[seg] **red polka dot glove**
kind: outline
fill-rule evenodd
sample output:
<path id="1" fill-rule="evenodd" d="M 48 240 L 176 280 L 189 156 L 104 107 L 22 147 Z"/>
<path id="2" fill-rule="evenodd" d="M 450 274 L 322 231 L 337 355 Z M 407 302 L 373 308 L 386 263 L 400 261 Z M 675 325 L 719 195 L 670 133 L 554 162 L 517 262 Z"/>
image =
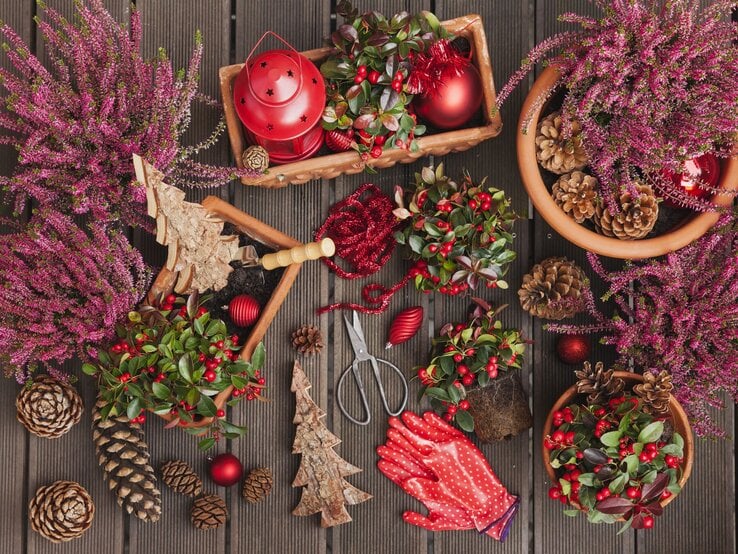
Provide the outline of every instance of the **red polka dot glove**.
<path id="1" fill-rule="evenodd" d="M 519 498 L 508 493 L 491 469 L 480 450 L 462 433 L 445 422 L 433 412 L 426 412 L 422 418 L 411 412 L 407 411 L 402 414 L 402 420 L 390 417 L 387 443 L 376 450 L 382 458 L 378 464 L 379 469 L 408 493 L 425 504 L 429 510 L 428 517 L 412 512 L 402 514 L 405 521 L 431 530 L 464 529 L 474 528 L 498 540 L 504 540 L 518 507 Z"/>

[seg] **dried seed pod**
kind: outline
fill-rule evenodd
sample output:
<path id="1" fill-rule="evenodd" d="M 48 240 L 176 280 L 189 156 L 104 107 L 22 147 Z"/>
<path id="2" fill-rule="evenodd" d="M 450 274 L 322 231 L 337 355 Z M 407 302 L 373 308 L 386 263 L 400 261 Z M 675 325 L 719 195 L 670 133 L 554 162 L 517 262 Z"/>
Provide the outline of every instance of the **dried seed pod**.
<path id="1" fill-rule="evenodd" d="M 576 384 L 578 394 L 588 394 L 588 403 L 600 405 L 604 404 L 608 399 L 621 393 L 624 387 L 624 381 L 620 378 L 614 376 L 614 368 L 605 369 L 603 362 L 597 362 L 593 368 L 589 361 L 585 361 L 582 370 L 574 371 L 578 380 Z"/>
<path id="2" fill-rule="evenodd" d="M 74 387 L 66 383 L 45 375 L 36 376 L 32 383 L 21 390 L 16 399 L 17 418 L 28 431 L 40 437 L 51 438 L 57 438 L 68 432 L 72 426 L 79 422 L 84 409 L 82 399 Z"/>
<path id="3" fill-rule="evenodd" d="M 657 223 L 659 211 L 658 200 L 651 186 L 639 183 L 636 187 L 639 193 L 637 199 L 628 191 L 621 194 L 618 199 L 620 211 L 614 215 L 602 202 L 598 202 L 593 220 L 597 231 L 606 236 L 615 237 L 622 240 L 634 240 L 646 237 Z"/>
<path id="4" fill-rule="evenodd" d="M 323 336 L 319 328 L 313 325 L 303 325 L 292 333 L 292 346 L 298 351 L 303 354 L 315 354 L 320 352 L 324 346 Z"/>
<path id="5" fill-rule="evenodd" d="M 534 316 L 549 319 L 561 319 L 572 316 L 581 310 L 581 294 L 586 284 L 585 272 L 573 262 L 561 257 L 548 258 L 537 264 L 523 278 L 523 283 L 518 293 L 522 308 Z"/>
<path id="6" fill-rule="evenodd" d="M 595 215 L 598 183 L 596 178 L 579 171 L 574 171 L 561 176 L 554 184 L 552 188 L 552 196 L 558 206 L 578 223 L 581 223 Z"/>
<path id="7" fill-rule="evenodd" d="M 211 530 L 223 525 L 226 521 L 228 513 L 225 501 L 220 497 L 216 495 L 206 495 L 198 497 L 194 502 L 191 513 L 191 520 L 193 525 L 200 530 Z"/>
<path id="8" fill-rule="evenodd" d="M 95 506 L 87 490 L 76 482 L 64 481 L 57 481 L 49 485 L 39 488 L 29 503 L 29 517 L 31 528 L 52 542 L 56 543 L 69 541 L 79 537 L 91 526 L 95 511 Z"/>
<path id="9" fill-rule="evenodd" d="M 542 119 L 538 126 L 535 142 L 537 159 L 544 169 L 557 174 L 563 174 L 584 168 L 587 163 L 587 155 L 583 146 L 583 139 L 579 122 L 573 121 L 571 125 L 571 137 L 565 138 L 562 134 L 562 117 L 559 111 L 550 114 Z"/>
<path id="10" fill-rule="evenodd" d="M 255 503 L 264 499 L 271 491 L 273 483 L 273 475 L 270 468 L 259 467 L 253 470 L 248 474 L 243 485 L 242 494 L 248 503 Z"/>
<path id="11" fill-rule="evenodd" d="M 178 493 L 194 497 L 199 496 L 202 491 L 202 481 L 189 464 L 179 460 L 171 460 L 162 465 L 161 469 L 162 479 L 164 483 Z"/>

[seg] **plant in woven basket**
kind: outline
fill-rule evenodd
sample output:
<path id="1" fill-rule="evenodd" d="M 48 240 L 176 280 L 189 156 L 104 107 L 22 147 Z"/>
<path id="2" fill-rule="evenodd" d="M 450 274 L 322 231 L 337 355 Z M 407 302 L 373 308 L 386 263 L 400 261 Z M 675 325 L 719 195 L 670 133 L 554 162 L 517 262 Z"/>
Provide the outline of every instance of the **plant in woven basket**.
<path id="1" fill-rule="evenodd" d="M 160 472 L 164 483 L 176 492 L 183 495 L 196 497 L 200 495 L 202 491 L 202 481 L 189 464 L 180 460 L 170 460 L 162 465 Z"/>
<path id="2" fill-rule="evenodd" d="M 29 518 L 32 529 L 54 543 L 65 542 L 78 538 L 91 526 L 95 511 L 95 506 L 92 499 L 86 489 L 77 483 L 68 481 L 57 481 L 49 485 L 40 487 L 36 492 L 29 504 Z"/>
<path id="3" fill-rule="evenodd" d="M 273 484 L 273 474 L 270 468 L 261 467 L 253 469 L 246 477 L 242 490 L 242 495 L 247 502 L 252 503 L 256 503 L 265 499 L 270 494 Z"/>
<path id="4" fill-rule="evenodd" d="M 226 522 L 228 515 L 227 507 L 224 500 L 220 497 L 216 495 L 206 495 L 198 497 L 194 502 L 191 512 L 191 521 L 194 526 L 201 530 L 210 530 L 221 526 Z"/>
<path id="5" fill-rule="evenodd" d="M 595 215 L 597 200 L 597 179 L 578 170 L 563 175 L 555 182 L 552 188 L 552 195 L 557 205 L 578 223 L 581 223 Z"/>
<path id="6" fill-rule="evenodd" d="M 558 112 L 553 112 L 542 119 L 538 126 L 536 138 L 536 156 L 542 167 L 551 172 L 559 175 L 582 169 L 587 165 L 587 154 L 583 145 L 583 137 L 580 124 L 576 121 L 572 121 L 570 132 L 565 134 L 562 129 L 562 115 Z"/>
<path id="7" fill-rule="evenodd" d="M 474 407 L 468 398 L 470 389 L 489 387 L 514 369 L 520 368 L 525 350 L 525 343 L 520 330 L 505 328 L 497 317 L 502 308 L 494 309 L 483 300 L 475 298 L 476 307 L 468 323 L 448 323 L 441 328 L 438 337 L 434 338 L 432 356 L 427 366 L 413 368 L 423 386 L 419 397 L 428 396 L 435 411 L 443 414 L 445 420 L 456 424 L 465 431 L 480 433 L 480 428 L 492 424 L 484 420 L 490 415 L 482 413 L 483 421 L 476 421 L 472 414 Z M 525 399 L 523 421 L 529 427 L 530 415 Z"/>
<path id="8" fill-rule="evenodd" d="M 41 437 L 50 438 L 57 438 L 65 434 L 76 424 L 80 421 L 84 408 L 82 399 L 76 389 L 67 383 L 44 375 L 39 375 L 34 378 L 32 382 L 27 382 L 16 398 L 17 418 L 29 432 Z"/>
<path id="9" fill-rule="evenodd" d="M 83 364 L 83 372 L 97 377 L 102 399 L 107 404 L 102 410 L 102 418 L 125 414 L 132 422 L 143 422 L 145 409 L 158 414 L 170 414 L 174 417 L 167 427 L 175 427 L 180 421 L 189 423 L 204 418 L 214 418 L 207 429 L 210 435 L 199 442 L 199 448 L 207 450 L 223 437 L 231 439 L 241 436 L 247 429 L 226 421 L 224 409 L 218 407 L 212 398 L 230 387 L 234 388 L 228 404 L 233 405 L 243 398 L 249 400 L 260 399 L 265 383 L 260 371 L 265 357 L 263 343 L 257 346 L 249 362 L 239 357 L 238 336 L 228 336 L 225 323 L 221 320 L 212 318 L 205 305 L 209 299 L 194 292 L 187 299 L 171 294 L 150 306 L 145 306 L 129 314 L 127 323 L 117 327 L 118 341 L 107 350 L 98 351 L 99 364 Z M 204 433 L 202 428 L 187 428 L 187 432 L 198 435 Z"/>
<path id="10" fill-rule="evenodd" d="M 730 20 L 734 2 L 719 0 L 709 2 L 707 6 L 692 0 L 631 0 L 627 1 L 593 0 L 603 14 L 596 18 L 567 13 L 559 17 L 562 21 L 579 25 L 579 30 L 563 32 L 543 41 L 530 52 L 520 69 L 500 91 L 497 104 L 501 105 L 539 61 L 554 65 L 560 74 L 557 86 L 566 90 L 562 106 L 562 135 L 567 141 L 575 137 L 576 123 L 581 124 L 582 140 L 593 173 L 599 180 L 605 205 L 615 214 L 619 211 L 618 198 L 625 190 L 634 195 L 641 177 L 654 185 L 657 193 L 687 207 L 703 211 L 716 208 L 709 202 L 695 198 L 663 174 L 664 169 L 679 175 L 684 162 L 709 151 L 722 158 L 731 156 L 738 124 L 738 51 L 734 46 L 738 30 Z M 540 98 L 536 108 L 548 99 Z"/>
<path id="11" fill-rule="evenodd" d="M 320 353 L 324 346 L 324 340 L 321 332 L 319 328 L 313 325 L 303 325 L 292 333 L 292 345 L 297 351 L 303 354 L 315 354 Z"/>
<path id="12" fill-rule="evenodd" d="M 646 237 L 654 227 L 658 219 L 659 207 L 659 202 L 651 186 L 637 183 L 635 187 L 636 194 L 626 191 L 619 195 L 617 200 L 619 211 L 613 212 L 601 202 L 597 203 L 593 220 L 597 231 L 604 235 L 624 240 L 640 239 Z"/>
<path id="13" fill-rule="evenodd" d="M 488 287 L 505 289 L 509 286 L 502 278 L 516 254 L 511 248 L 513 238 L 511 227 L 517 216 L 510 208 L 510 201 L 503 191 L 486 185 L 486 178 L 477 184 L 467 173 L 459 184 L 444 174 L 443 163 L 434 170 L 427 167 L 415 175 L 416 182 L 406 210 L 404 205 L 402 188 L 397 187 L 395 197 L 399 207 L 394 212 L 399 218 L 408 220 L 403 230 L 395 232 L 397 243 L 408 245 L 412 259 L 418 260 L 411 271 L 417 290 L 436 291 L 450 295 L 463 294 L 483 283 Z"/>
<path id="14" fill-rule="evenodd" d="M 619 365 L 625 366 L 632 360 L 644 373 L 667 371 L 672 377 L 675 396 L 685 409 L 696 433 L 702 436 L 724 436 L 725 432 L 714 421 L 709 408 L 724 408 L 723 392 L 738 402 L 738 357 L 736 353 L 736 335 L 738 331 L 738 223 L 726 215 L 712 231 L 692 244 L 668 255 L 662 259 L 630 264 L 621 270 L 607 271 L 596 256 L 588 255 L 592 268 L 609 287 L 602 299 L 608 302 L 607 311 L 600 310 L 590 290 L 584 290 L 587 312 L 595 319 L 595 323 L 584 325 L 547 325 L 549 330 L 561 333 L 602 333 L 601 341 L 614 346 L 620 357 Z"/>
<path id="15" fill-rule="evenodd" d="M 333 140 L 331 133 L 340 135 L 340 142 L 346 141 L 364 157 L 380 157 L 384 148 L 418 149 L 413 137 L 423 135 L 426 126 L 417 125 L 415 116 L 407 110 L 414 94 L 421 92 L 420 88 L 408 86 L 416 54 L 424 52 L 438 40 L 449 36 L 435 16 L 429 12 L 411 15 L 404 11 L 388 18 L 375 11 L 359 15 L 349 2 L 342 0 L 337 7 L 337 12 L 345 20 L 330 37 L 335 50 L 321 66 L 320 70 L 326 81 L 328 101 L 323 114 L 323 127 L 329 131 L 328 139 Z"/>
<path id="16" fill-rule="evenodd" d="M 630 391 L 623 392 L 623 381 L 616 379 L 594 393 L 597 400 L 573 403 L 553 413 L 553 432 L 544 438 L 544 444 L 558 480 L 548 491 L 549 497 L 568 506 L 564 513 L 573 517 L 584 511 L 589 521 L 595 523 L 613 523 L 625 520 L 624 528 L 648 529 L 654 526 L 654 518 L 664 513 L 661 502 L 680 492 L 679 480 L 684 453 L 684 440 L 679 433 L 671 430 L 667 413 L 656 418 L 651 412 L 652 406 L 649 399 L 635 395 Z M 588 373 L 586 378 L 580 379 L 578 386 L 588 391 L 593 380 L 604 384 L 602 373 L 596 374 Z"/>
<path id="17" fill-rule="evenodd" d="M 524 275 L 521 287 L 518 291 L 519 300 L 522 308 L 534 316 L 546 319 L 560 319 L 571 317 L 584 308 L 582 293 L 589 287 L 584 271 L 573 262 L 561 257 L 550 257 L 534 265 L 530 272 Z"/>
<path id="18" fill-rule="evenodd" d="M 98 463 L 103 470 L 109 489 L 114 492 L 118 505 L 139 519 L 146 522 L 157 522 L 161 514 L 161 494 L 157 486 L 156 476 L 150 464 L 150 453 L 140 424 L 131 422 L 126 415 L 109 415 L 104 418 L 102 413 L 107 407 L 106 402 L 98 397 L 92 416 L 92 435 L 96 450 Z"/>

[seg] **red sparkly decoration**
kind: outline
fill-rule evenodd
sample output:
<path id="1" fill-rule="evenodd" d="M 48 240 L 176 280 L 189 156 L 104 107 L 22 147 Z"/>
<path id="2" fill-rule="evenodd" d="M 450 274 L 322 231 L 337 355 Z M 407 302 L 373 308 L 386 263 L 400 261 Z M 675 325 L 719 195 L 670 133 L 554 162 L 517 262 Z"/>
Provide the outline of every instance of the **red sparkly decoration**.
<path id="1" fill-rule="evenodd" d="M 208 469 L 209 475 L 213 482 L 220 486 L 229 487 L 240 481 L 243 474 L 243 467 L 239 459 L 234 455 L 230 453 L 224 453 L 216 456 L 211 460 Z"/>
<path id="2" fill-rule="evenodd" d="M 461 75 L 451 75 L 443 80 L 437 94 L 426 93 L 416 96 L 413 101 L 413 105 L 418 116 L 427 122 L 440 129 L 451 129 L 461 127 L 470 120 L 479 109 L 483 98 L 483 94 L 480 75 L 476 67 L 469 63 Z"/>
<path id="3" fill-rule="evenodd" d="M 354 141 L 353 140 L 353 129 L 343 130 L 335 129 L 326 132 L 325 141 L 326 146 L 332 151 L 337 152 L 341 152 L 350 150 Z"/>
<path id="4" fill-rule="evenodd" d="M 385 348 L 388 349 L 395 345 L 406 342 L 412 338 L 418 331 L 422 323 L 424 312 L 422 306 L 414 306 L 401 311 L 394 319 L 390 325 L 388 339 Z"/>
<path id="5" fill-rule="evenodd" d="M 407 80 L 407 90 L 413 94 L 420 94 L 437 95 L 442 91 L 444 84 L 448 79 L 461 76 L 470 64 L 469 59 L 457 50 L 448 39 L 440 39 L 428 48 L 427 52 L 417 53 L 414 58 L 413 69 Z"/>
<path id="6" fill-rule="evenodd" d="M 234 324 L 240 327 L 247 327 L 252 325 L 258 320 L 260 313 L 260 307 L 257 301 L 251 296 L 247 294 L 241 294 L 233 298 L 228 305 L 228 313 L 230 318 Z"/>
<path id="7" fill-rule="evenodd" d="M 557 357 L 565 364 L 574 365 L 580 364 L 589 359 L 591 352 L 591 341 L 589 337 L 585 335 L 562 335 L 558 340 L 556 346 Z"/>
<path id="8" fill-rule="evenodd" d="M 708 197 L 717 189 L 721 172 L 720 162 L 717 157 L 710 153 L 707 153 L 683 162 L 681 172 L 674 172 L 666 170 L 662 171 L 662 175 L 672 182 L 675 187 L 680 187 L 685 193 L 696 198 L 701 199 Z M 677 205 L 667 197 L 664 202 L 673 208 Z"/>

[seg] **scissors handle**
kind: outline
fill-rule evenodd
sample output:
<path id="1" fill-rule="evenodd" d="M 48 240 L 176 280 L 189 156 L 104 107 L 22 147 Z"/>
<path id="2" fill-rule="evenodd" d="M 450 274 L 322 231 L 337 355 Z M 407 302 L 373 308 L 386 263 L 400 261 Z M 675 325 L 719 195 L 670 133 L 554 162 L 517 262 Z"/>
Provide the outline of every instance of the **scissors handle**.
<path id="1" fill-rule="evenodd" d="M 376 381 L 379 389 L 381 401 L 382 401 L 385 411 L 390 416 L 399 416 L 403 411 L 406 405 L 408 396 L 408 384 L 401 370 L 393 364 L 386 360 L 376 358 L 372 356 L 370 360 Z M 403 388 L 403 396 L 402 401 L 397 411 L 392 411 L 389 406 L 381 377 L 379 373 L 378 363 L 380 363 L 391 368 L 399 377 Z"/>
<path id="2" fill-rule="evenodd" d="M 347 419 L 356 424 L 364 426 L 368 425 L 371 421 L 371 415 L 363 382 L 358 372 L 358 363 L 355 359 L 350 366 L 344 370 L 338 382 L 336 392 L 336 400 L 340 410 Z M 344 405 L 342 399 L 342 391 L 345 380 L 349 373 L 353 373 L 354 377 L 360 396 L 366 419 L 359 420 L 350 415 Z"/>

